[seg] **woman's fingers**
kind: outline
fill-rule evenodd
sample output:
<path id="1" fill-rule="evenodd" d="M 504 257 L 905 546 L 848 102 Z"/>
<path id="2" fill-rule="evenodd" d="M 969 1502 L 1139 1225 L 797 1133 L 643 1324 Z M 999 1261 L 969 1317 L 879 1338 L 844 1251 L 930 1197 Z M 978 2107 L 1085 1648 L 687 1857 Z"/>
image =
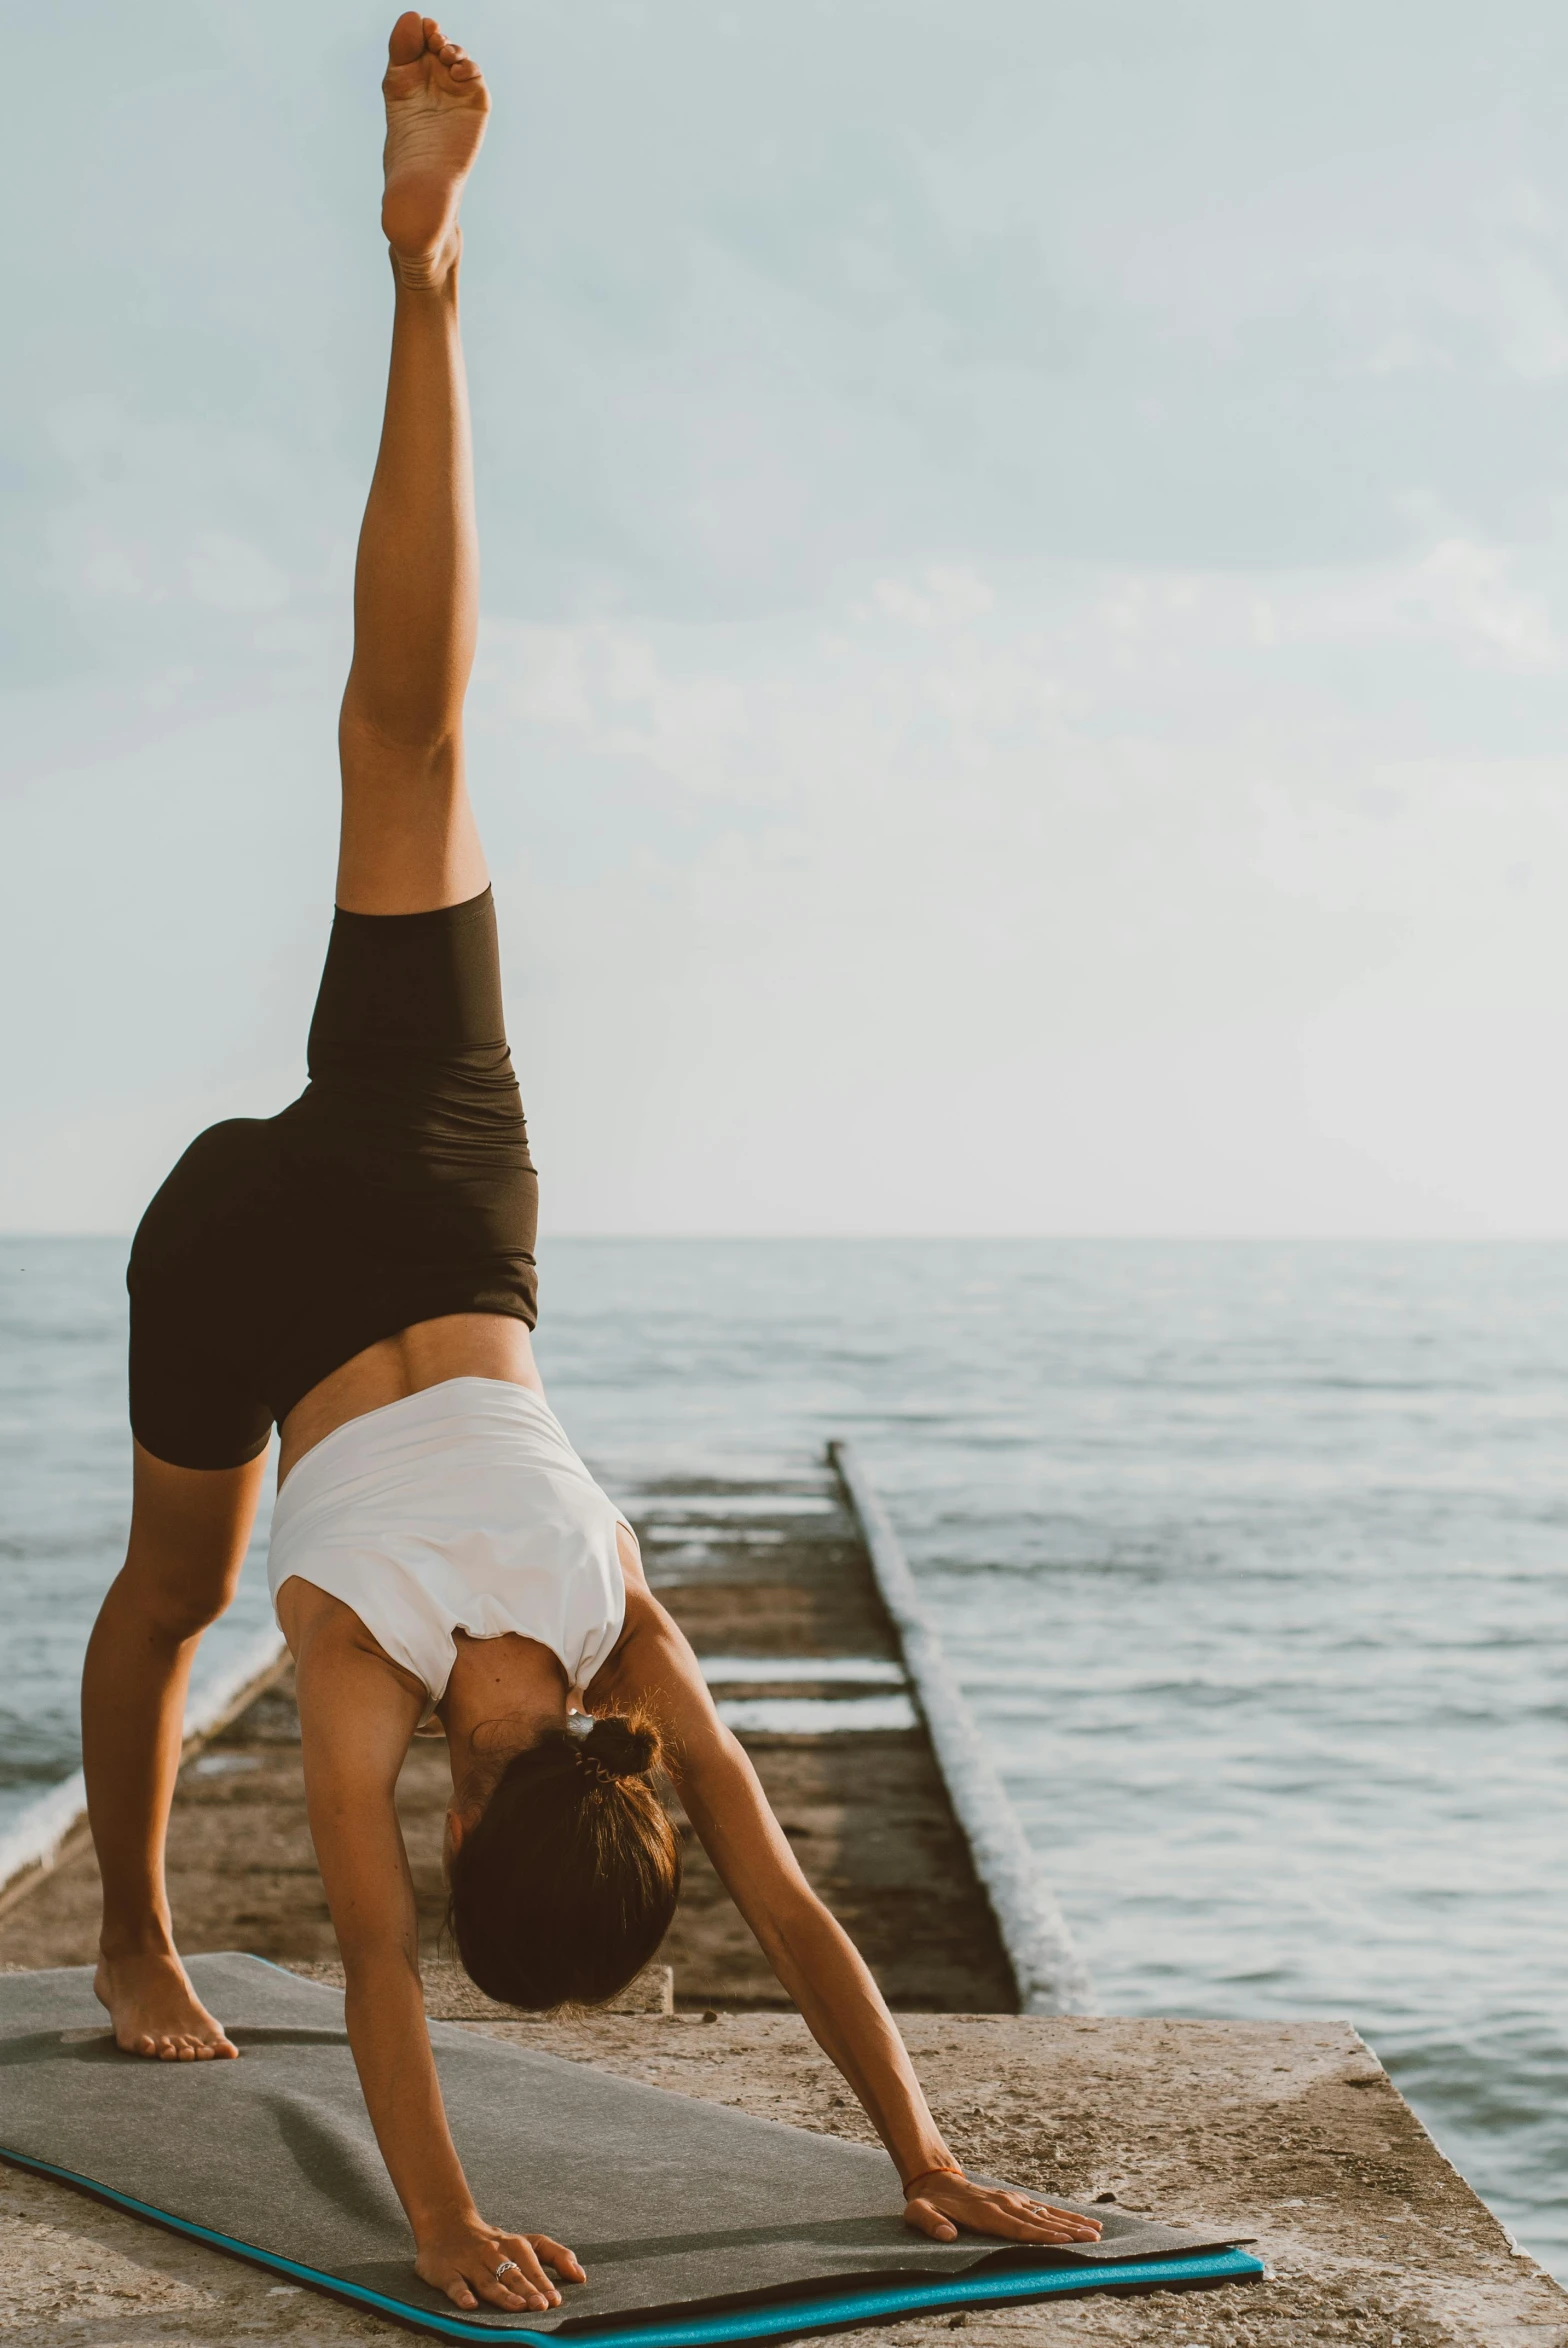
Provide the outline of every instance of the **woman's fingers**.
<path id="1" fill-rule="evenodd" d="M 584 2284 L 587 2280 L 586 2271 L 569 2248 L 541 2234 L 526 2237 L 539 2260 L 552 2269 L 560 2279 L 576 2284 Z"/>
<path id="2" fill-rule="evenodd" d="M 1001 2193 L 990 2196 L 988 2228 L 1013 2239 L 1063 2243 L 1099 2240 L 1101 2228 L 1094 2221 L 1023 2196 Z"/>
<path id="3" fill-rule="evenodd" d="M 492 2292 L 513 2294 L 515 2301 L 539 2311 L 560 2306 L 560 2293 L 552 2279 L 546 2275 L 534 2245 L 546 2238 L 505 2234 L 497 2237 L 486 2278 Z M 513 2269 L 498 2279 L 494 2275 L 494 2268 L 507 2259 L 513 2262 Z"/>
<path id="4" fill-rule="evenodd" d="M 501 2283 L 474 2263 L 467 2270 L 455 2273 L 444 2286 L 449 2298 L 458 2309 L 473 2310 L 481 2301 L 508 2312 L 543 2312 L 546 2304 L 541 2294 L 513 2292 L 508 2286 L 518 2278 L 508 2275 Z"/>
<path id="5" fill-rule="evenodd" d="M 560 2305 L 560 2294 L 545 2275 L 527 2240 L 519 2236 L 497 2236 L 491 2241 L 470 2241 L 452 2260 L 437 2284 L 457 2307 L 469 2310 L 481 2302 L 507 2312 L 541 2313 Z M 426 2268 L 426 2279 L 437 2280 Z"/>
<path id="6" fill-rule="evenodd" d="M 482 2304 L 510 2313 L 542 2313 L 561 2306 L 561 2293 L 545 2269 L 551 2266 L 564 2282 L 585 2283 L 586 2275 L 571 2249 L 542 2234 L 525 2236 L 470 2226 L 445 2243 L 428 2245 L 416 2262 L 416 2270 L 445 2294 L 458 2309 L 470 2310 Z"/>
<path id="7" fill-rule="evenodd" d="M 499 2254 L 489 2268 L 476 2261 L 468 2264 L 455 2281 L 485 2303 L 509 2312 L 544 2313 L 559 2304 L 559 2295 L 541 2278 L 536 2281 L 525 2272 L 511 2271 L 498 2278 L 493 2269 L 502 2261 Z"/>
<path id="8" fill-rule="evenodd" d="M 1101 2222 L 1077 2212 L 1062 2209 L 1031 2196 L 1008 2196 L 1009 2200 L 1016 2205 L 1023 2216 L 1047 2224 L 1065 2240 L 1098 2241 L 1104 2231 Z"/>
<path id="9" fill-rule="evenodd" d="M 903 2216 L 906 2224 L 936 2240 L 951 2240 L 956 2238 L 957 2226 L 932 2203 L 919 2198 L 913 2198 L 905 2201 Z"/>
<path id="10" fill-rule="evenodd" d="M 1005 2239 L 1053 2246 L 1096 2242 L 1103 2229 L 1097 2220 L 1057 2207 L 1032 2196 L 974 2185 L 969 2179 L 959 2179 L 906 2202 L 905 2221 L 937 2240 L 953 2240 L 960 2226 Z"/>

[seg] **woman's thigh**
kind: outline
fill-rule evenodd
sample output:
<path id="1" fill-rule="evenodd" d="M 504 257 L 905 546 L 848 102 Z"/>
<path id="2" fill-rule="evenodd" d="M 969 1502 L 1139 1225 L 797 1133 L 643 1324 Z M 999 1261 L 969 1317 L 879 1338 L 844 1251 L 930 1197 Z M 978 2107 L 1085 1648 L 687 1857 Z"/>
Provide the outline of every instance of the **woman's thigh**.
<path id="1" fill-rule="evenodd" d="M 193 1635 L 221 1614 L 232 1598 L 249 1542 L 266 1466 L 266 1453 L 233 1469 L 189 1469 L 162 1462 L 138 1443 L 134 1448 L 133 1515 L 126 1562 L 120 1586 L 166 1629 L 182 1636 Z"/>

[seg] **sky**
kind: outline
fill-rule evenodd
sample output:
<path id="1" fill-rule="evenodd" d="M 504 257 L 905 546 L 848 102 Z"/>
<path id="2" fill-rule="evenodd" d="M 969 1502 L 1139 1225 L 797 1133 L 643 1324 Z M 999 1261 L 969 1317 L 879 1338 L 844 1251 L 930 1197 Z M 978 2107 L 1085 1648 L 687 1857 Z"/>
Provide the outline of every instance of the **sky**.
<path id="1" fill-rule="evenodd" d="M 1568 1233 L 1568 140 L 1568 13 L 1537 0 L 1325 0 L 1295 12 L 1155 0 L 465 0 L 447 23 L 487 68 L 497 111 L 466 206 L 465 289 L 486 590 L 470 718 L 472 782 L 498 891 L 511 1033 L 552 1232 L 1544 1235 Z M 0 1230 L 127 1231 L 179 1150 L 219 1116 L 272 1113 L 295 1093 L 331 906 L 335 704 L 346 664 L 352 545 L 375 447 L 391 296 L 377 225 L 380 66 L 390 8 L 333 0 L 302 26 L 227 0 L 72 1 L 8 123 L 2 171 L 25 234 L 8 245 L 0 452 Z M 13 60 L 36 51 L 36 14 L 0 0 Z"/>

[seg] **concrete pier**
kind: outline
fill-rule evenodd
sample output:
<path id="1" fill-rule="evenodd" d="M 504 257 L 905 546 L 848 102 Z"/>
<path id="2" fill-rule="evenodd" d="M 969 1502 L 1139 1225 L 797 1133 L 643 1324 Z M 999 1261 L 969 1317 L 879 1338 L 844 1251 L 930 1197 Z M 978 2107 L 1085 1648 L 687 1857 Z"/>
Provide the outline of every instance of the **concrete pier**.
<path id="1" fill-rule="evenodd" d="M 714 1693 L 733 1717 L 807 1875 L 848 1928 L 895 2007 L 1007 2012 L 1017 2005 L 1011 1972 L 931 1749 L 902 1689 L 898 1644 L 837 1482 L 826 1469 L 777 1486 L 684 1484 L 642 1493 L 631 1505 L 650 1580 L 703 1658 L 730 1659 Z M 305 1822 L 298 1725 L 287 1668 L 185 1763 L 171 1823 L 168 1879 L 176 1922 L 188 1950 L 242 1948 L 281 1962 L 334 1960 L 337 1952 Z M 676 2000 L 686 2006 L 783 2006 L 784 1994 L 683 1820 L 685 1879 L 680 1915 L 662 1954 L 674 1968 Z M 0 1903 L 0 1964 L 86 1964 L 95 1953 L 99 1885 L 89 1841 L 80 1830 L 64 1845 L 54 1866 Z M 451 1784 L 443 1742 L 417 1740 L 399 1784 L 400 1811 L 420 1905 L 424 1954 L 437 1955 L 442 1917 L 441 1826 Z M 902 1725 L 860 1726 L 868 1717 L 902 1709 Z"/>
<path id="2" fill-rule="evenodd" d="M 1103 2348 L 1130 2341 L 1179 2348 L 1558 2348 L 1568 2342 L 1568 2296 L 1523 2257 L 1439 2153 L 1348 2024 L 1245 2024 L 905 2014 L 900 2022 L 941 2123 L 973 2168 L 1077 2196 L 1115 2195 L 1124 2205 L 1247 2227 L 1270 2268 L 1268 2280 L 1207 2292 L 1088 2298 L 904 2322 L 886 2330 L 904 2348 L 935 2348 L 960 2326 L 975 2348 Z M 407 2340 L 407 2332 L 308 2290 L 272 2286 L 263 2274 L 28 2175 L 0 2167 L 0 2338 L 110 2348 L 225 2348 L 238 2341 L 318 2348 Z M 865 2122 L 795 2016 L 739 2008 L 706 2023 L 700 2014 L 483 2025 L 574 2059 L 829 2133 L 866 2138 Z"/>
<path id="3" fill-rule="evenodd" d="M 1076 2198 L 1106 2197 L 1168 2217 L 1238 2225 L 1257 2235 L 1270 2279 L 1210 2293 L 1088 2298 L 890 2326 L 907 2348 L 963 2327 L 980 2348 L 1028 2342 L 1157 2342 L 1178 2348 L 1275 2348 L 1353 2341 L 1402 2348 L 1568 2348 L 1568 2296 L 1522 2255 L 1430 2140 L 1348 2023 L 1201 2023 L 1018 2015 L 1015 1979 L 923 1728 L 901 1692 L 900 1647 L 838 1484 L 824 1470 L 766 1488 L 691 1482 L 644 1492 L 634 1510 L 650 1577 L 704 1659 L 807 1872 L 855 1936 L 893 2004 L 943 2127 L 970 2167 Z M 0 2169 L 0 2340 L 87 2342 L 94 2348 L 211 2348 L 241 2339 L 322 2348 L 409 2335 L 19 2172 Z M 684 1911 L 662 1955 L 674 1968 L 674 2011 L 656 1981 L 630 2002 L 654 2009 L 558 2023 L 491 2016 L 468 2024 L 606 2068 L 830 2133 L 869 2138 L 865 2118 L 794 2015 L 691 1837 Z M 304 1822 L 297 1720 L 285 1669 L 185 1763 L 171 1831 L 171 1892 L 187 1949 L 242 1948 L 322 1973 L 337 1957 Z M 81 1835 L 0 1905 L 0 1965 L 87 1963 L 97 1928 L 97 1882 L 90 1849 Z M 431 2010 L 455 2016 L 486 2011 L 440 1961 L 440 1824 L 449 1782 L 441 1743 L 417 1743 L 399 1794 L 420 1903 Z"/>

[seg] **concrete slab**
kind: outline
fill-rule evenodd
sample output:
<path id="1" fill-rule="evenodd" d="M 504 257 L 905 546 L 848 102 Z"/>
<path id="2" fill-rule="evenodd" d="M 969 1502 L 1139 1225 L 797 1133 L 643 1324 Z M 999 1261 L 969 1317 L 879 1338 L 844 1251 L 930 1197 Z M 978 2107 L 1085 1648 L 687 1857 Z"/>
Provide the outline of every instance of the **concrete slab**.
<path id="1" fill-rule="evenodd" d="M 1348 2024 L 1212 2023 L 906 2014 L 900 2022 L 944 2127 L 968 2164 L 1042 2187 L 1255 2230 L 1272 2273 L 1266 2282 L 1209 2293 L 1089 2300 L 909 2322 L 869 2336 L 929 2348 L 961 2328 L 975 2348 L 1090 2348 L 1142 2341 L 1168 2348 L 1305 2348 L 1308 2343 L 1372 2343 L 1377 2348 L 1568 2348 L 1568 2295 L 1523 2256 L 1429 2139 Z M 312 2293 L 272 2286 L 259 2274 L 41 2181 L 0 2169 L 0 2340 L 82 2342 L 93 2348 L 216 2348 L 240 2340 L 320 2348 L 409 2336 Z M 709 2023 L 693 2014 L 471 2025 L 677 2090 L 864 2140 L 868 2125 L 796 2016 L 731 2012 Z M 545 2226 L 545 2210 L 513 2213 Z"/>

